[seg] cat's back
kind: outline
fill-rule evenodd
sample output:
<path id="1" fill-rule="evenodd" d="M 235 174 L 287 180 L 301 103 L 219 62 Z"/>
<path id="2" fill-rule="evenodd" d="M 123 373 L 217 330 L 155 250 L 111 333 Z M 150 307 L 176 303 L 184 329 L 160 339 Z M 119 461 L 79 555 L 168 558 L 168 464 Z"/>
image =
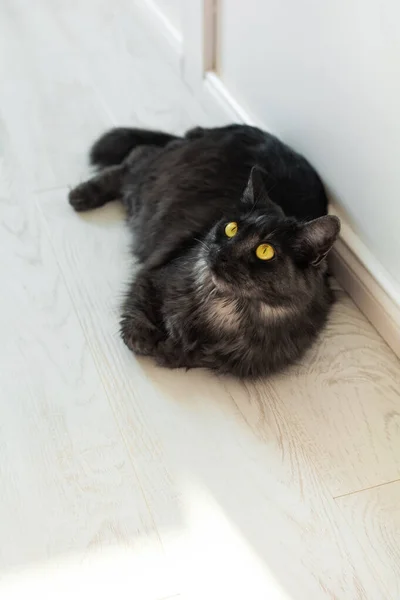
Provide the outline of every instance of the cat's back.
<path id="1" fill-rule="evenodd" d="M 272 200 L 282 207 L 286 215 L 295 217 L 301 220 L 317 218 L 326 214 L 328 205 L 326 193 L 320 178 L 314 167 L 310 164 L 306 158 L 272 134 L 255 127 L 243 125 L 232 125 L 224 127 L 209 129 L 196 128 L 186 134 L 189 138 L 203 135 L 205 143 L 217 149 L 224 154 L 231 168 L 240 171 L 245 164 L 244 177 L 246 182 L 251 167 L 257 164 L 265 170 L 265 184 Z"/>
<path id="2" fill-rule="evenodd" d="M 132 170 L 127 179 L 127 193 L 136 204 L 132 216 L 132 225 L 136 233 L 136 252 L 141 260 L 147 260 L 157 245 L 156 256 L 168 256 L 186 240 L 192 239 L 223 217 L 231 219 L 240 200 L 248 179 L 251 168 L 257 164 L 265 170 L 265 185 L 272 200 L 282 207 L 287 216 L 292 216 L 303 220 L 315 218 L 327 213 L 327 200 L 322 184 L 316 172 L 304 158 L 274 136 L 257 128 L 243 125 L 231 125 L 225 127 L 208 129 L 198 128 L 188 131 L 184 138 L 172 142 L 164 148 L 155 150 L 146 164 Z M 166 251 L 159 249 L 162 244 Z"/>
<path id="3" fill-rule="evenodd" d="M 162 205 L 163 209 L 189 204 L 193 208 L 198 203 L 203 207 L 209 200 L 217 212 L 238 202 L 247 182 L 250 170 L 255 165 L 261 166 L 265 172 L 265 184 L 271 199 L 281 206 L 287 216 L 293 216 L 300 219 L 315 218 L 327 213 L 327 198 L 318 174 L 305 158 L 271 134 L 258 128 L 244 125 L 230 125 L 224 127 L 207 129 L 199 127 L 188 131 L 183 139 L 173 141 L 157 153 L 148 163 L 145 171 L 140 174 L 144 180 L 143 192 L 147 195 L 146 201 L 152 205 Z M 134 177 L 136 182 L 139 173 L 135 172 Z"/>

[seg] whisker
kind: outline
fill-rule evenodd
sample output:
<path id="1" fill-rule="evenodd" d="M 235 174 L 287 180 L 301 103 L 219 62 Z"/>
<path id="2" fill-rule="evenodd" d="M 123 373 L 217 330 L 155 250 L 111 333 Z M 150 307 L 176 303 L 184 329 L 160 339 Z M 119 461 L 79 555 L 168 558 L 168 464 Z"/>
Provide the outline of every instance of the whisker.
<path id="1" fill-rule="evenodd" d="M 205 248 L 209 251 L 210 251 L 210 248 L 205 242 L 198 238 L 194 238 L 194 240 L 198 242 Z"/>

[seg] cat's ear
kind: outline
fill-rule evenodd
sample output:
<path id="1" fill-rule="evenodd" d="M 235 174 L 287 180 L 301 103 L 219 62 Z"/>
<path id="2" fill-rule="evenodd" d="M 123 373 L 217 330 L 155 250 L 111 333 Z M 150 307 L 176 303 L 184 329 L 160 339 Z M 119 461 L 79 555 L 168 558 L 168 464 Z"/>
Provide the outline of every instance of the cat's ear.
<path id="1" fill-rule="evenodd" d="M 335 216 L 327 215 L 301 225 L 296 237 L 295 248 L 301 258 L 313 266 L 318 266 L 324 260 L 338 236 L 340 231 L 340 220 Z"/>
<path id="2" fill-rule="evenodd" d="M 261 168 L 257 166 L 253 166 L 251 170 L 247 185 L 243 194 L 242 199 L 244 203 L 253 204 L 260 198 L 267 195 L 264 183 L 263 176 L 266 173 Z"/>
<path id="3" fill-rule="evenodd" d="M 242 197 L 242 202 L 250 206 L 258 203 L 265 208 L 283 215 L 284 214 L 281 208 L 276 203 L 272 201 L 268 194 L 265 184 L 266 179 L 270 180 L 271 178 L 265 170 L 256 165 L 252 167 L 248 181 L 248 182 Z"/>

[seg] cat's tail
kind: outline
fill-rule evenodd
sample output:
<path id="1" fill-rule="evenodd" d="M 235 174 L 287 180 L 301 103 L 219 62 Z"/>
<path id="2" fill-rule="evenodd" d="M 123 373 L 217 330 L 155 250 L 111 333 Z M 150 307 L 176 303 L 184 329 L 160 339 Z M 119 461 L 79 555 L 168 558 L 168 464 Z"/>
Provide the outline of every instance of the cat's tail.
<path id="1" fill-rule="evenodd" d="M 171 141 L 179 138 L 173 135 L 161 132 L 141 129 L 119 127 L 111 130 L 102 135 L 93 145 L 90 151 L 90 161 L 92 165 L 101 168 L 120 164 L 136 146 L 147 145 L 154 145 L 162 147 L 166 145 Z"/>

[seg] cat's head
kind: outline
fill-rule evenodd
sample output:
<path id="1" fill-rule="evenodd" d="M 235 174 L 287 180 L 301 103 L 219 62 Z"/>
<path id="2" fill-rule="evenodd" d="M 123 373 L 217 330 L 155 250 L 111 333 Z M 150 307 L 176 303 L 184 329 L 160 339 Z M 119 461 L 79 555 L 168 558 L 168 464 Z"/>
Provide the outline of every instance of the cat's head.
<path id="1" fill-rule="evenodd" d="M 202 252 L 203 259 L 215 285 L 221 292 L 249 298 L 257 298 L 272 306 L 279 306 L 308 299 L 316 293 L 326 270 L 326 257 L 340 231 L 340 220 L 333 216 L 324 216 L 309 222 L 301 223 L 285 216 L 281 208 L 269 198 L 263 183 L 262 170 L 253 166 L 247 186 L 243 194 L 239 210 L 228 218 L 220 221 L 206 236 Z"/>

